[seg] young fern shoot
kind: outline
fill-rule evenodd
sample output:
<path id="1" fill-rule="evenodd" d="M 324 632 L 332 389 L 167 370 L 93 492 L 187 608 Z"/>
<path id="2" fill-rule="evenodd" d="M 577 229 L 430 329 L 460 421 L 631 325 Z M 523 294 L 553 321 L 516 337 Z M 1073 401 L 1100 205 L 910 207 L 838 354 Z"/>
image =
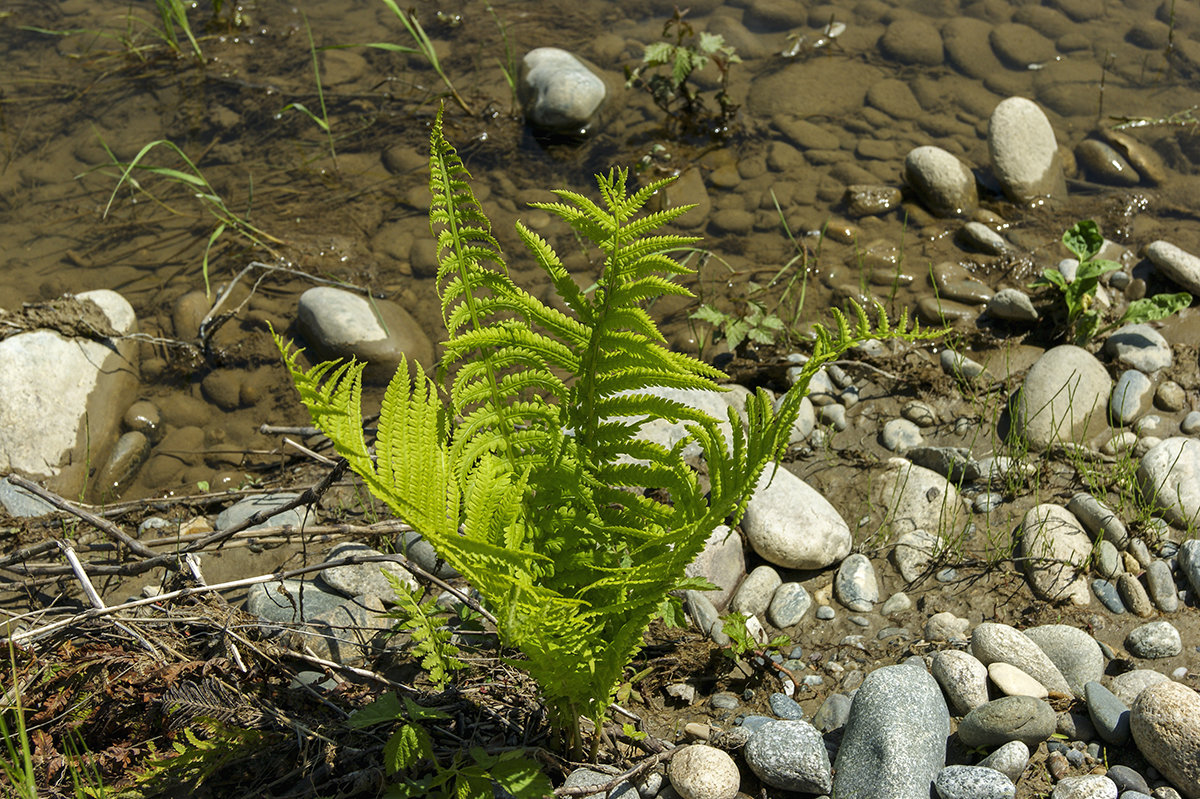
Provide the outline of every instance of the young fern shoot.
<path id="1" fill-rule="evenodd" d="M 690 356 L 671 351 L 643 304 L 662 293 L 690 295 L 674 278 L 689 271 L 665 253 L 695 239 L 656 232 L 688 209 L 642 210 L 666 180 L 631 191 L 623 169 L 597 176 L 600 202 L 571 191 L 558 191 L 558 202 L 534 204 L 565 221 L 603 253 L 603 270 L 593 293 L 582 293 L 547 242 L 518 222 L 517 233 L 564 301 L 562 312 L 531 296 L 512 281 L 489 223 L 467 182 L 469 174 L 444 135 L 439 113 L 431 136 L 431 218 L 439 253 L 438 288 L 448 337 L 437 374 L 448 390 L 445 404 L 435 382 L 414 365 L 402 364 L 385 393 L 373 453 L 364 439 L 360 414 L 362 364 L 320 364 L 305 372 L 282 340 L 277 342 L 314 422 L 378 497 L 433 545 L 441 557 L 469 580 L 495 615 L 501 642 L 524 653 L 520 664 L 536 680 L 566 749 L 577 757 L 595 755 L 602 723 L 624 669 L 643 644 L 643 633 L 674 590 L 698 585 L 683 574 L 717 524 L 739 520 L 759 477 L 782 453 L 811 374 L 865 338 L 923 337 L 904 320 L 893 330 L 882 311 L 874 325 L 858 307 L 853 324 L 837 311 L 834 332 L 820 328 L 802 378 L 776 409 L 762 390 L 745 400 L 745 421 L 732 409 L 720 420 L 678 401 L 653 393 L 662 388 L 716 390 L 722 372 Z M 643 426 L 658 418 L 685 424 L 688 435 L 669 448 L 639 435 Z M 691 441 L 703 449 L 711 488 L 706 494 L 682 453 Z M 587 741 L 581 719 L 591 722 Z"/>

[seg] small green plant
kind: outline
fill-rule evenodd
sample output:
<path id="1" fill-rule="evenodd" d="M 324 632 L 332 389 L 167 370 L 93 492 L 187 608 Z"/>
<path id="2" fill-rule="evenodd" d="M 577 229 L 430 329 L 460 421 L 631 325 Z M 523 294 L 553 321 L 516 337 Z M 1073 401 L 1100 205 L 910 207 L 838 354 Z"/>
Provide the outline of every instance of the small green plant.
<path id="1" fill-rule="evenodd" d="M 187 14 L 189 4 L 181 0 L 153 0 L 161 18 L 161 27 L 155 31 L 176 54 L 182 54 L 183 50 L 179 36 L 176 31 L 177 26 L 186 39 L 195 57 L 202 62 L 204 58 L 203 53 L 190 25 Z"/>
<path id="2" fill-rule="evenodd" d="M 387 614 L 399 620 L 396 626 L 398 631 L 407 632 L 413 642 L 410 653 L 420 664 L 432 682 L 440 689 L 444 689 L 450 682 L 452 673 L 463 668 L 464 664 L 457 658 L 459 648 L 451 642 L 452 633 L 432 618 L 428 602 L 424 605 L 420 604 L 407 587 L 392 573 L 384 571 L 384 575 L 390 584 L 398 604 L 398 609 Z"/>
<path id="3" fill-rule="evenodd" d="M 421 25 L 414 12 L 402 10 L 394 0 L 381 0 L 402 24 L 415 43 L 416 47 L 405 46 L 387 42 L 370 43 L 362 45 L 391 52 L 422 55 L 441 79 L 454 101 L 469 115 L 475 114 L 472 109 L 456 89 L 443 69 L 432 41 Z"/>
<path id="4" fill-rule="evenodd" d="M 317 50 L 306 14 L 301 11 L 301 16 L 304 22 L 308 40 L 318 99 L 320 112 L 319 116 L 303 104 L 296 102 L 290 103 L 284 107 L 282 111 L 296 110 L 306 115 L 326 134 L 330 156 L 336 167 L 337 159 L 332 132 L 327 111 L 317 55 Z"/>
<path id="5" fill-rule="evenodd" d="M 685 18 L 687 12 L 676 7 L 674 15 L 664 24 L 662 35 L 664 40 L 646 45 L 641 65 L 627 71 L 627 86 L 643 88 L 651 94 L 656 105 L 672 118 L 679 117 L 689 126 L 698 127 L 707 110 L 699 91 L 688 82 L 693 73 L 712 63 L 720 73 L 720 85 L 715 98 L 718 105 L 716 133 L 724 133 L 737 110 L 727 91 L 731 66 L 741 61 L 733 46 L 726 44 L 722 36 L 706 32 L 697 33 Z"/>
<path id="6" fill-rule="evenodd" d="M 206 293 L 211 294 L 209 271 L 209 256 L 216 243 L 227 230 L 232 230 L 249 241 L 275 255 L 271 245 L 282 245 L 283 241 L 267 233 L 251 223 L 248 218 L 232 211 L 220 195 L 191 159 L 175 144 L 168 140 L 155 140 L 144 146 L 129 163 L 122 163 L 101 140 L 102 145 L 111 159 L 111 164 L 120 170 L 116 184 L 102 214 L 106 218 L 119 191 L 127 183 L 173 213 L 177 213 L 152 194 L 136 177 L 135 172 L 152 175 L 184 187 L 200 202 L 205 211 L 215 219 L 216 223 L 208 237 L 202 260 L 202 269 Z M 161 146 L 175 153 L 187 167 L 187 171 L 165 166 L 145 163 L 150 151 Z"/>
<path id="7" fill-rule="evenodd" d="M 773 345 L 782 333 L 786 331 L 785 323 L 775 314 L 767 310 L 764 304 L 754 299 L 745 299 L 744 304 L 745 309 L 743 313 L 732 313 L 723 311 L 709 304 L 702 304 L 689 318 L 708 323 L 723 336 L 730 351 L 736 351 L 744 342 L 748 341 L 756 344 Z M 755 291 L 758 287 L 750 283 L 747 290 Z"/>
<path id="8" fill-rule="evenodd" d="M 739 520 L 760 475 L 782 454 L 811 374 L 865 338 L 930 337 L 908 329 L 907 317 L 894 329 L 882 312 L 873 326 L 860 308 L 853 325 L 835 310 L 836 334 L 814 325 L 814 349 L 802 375 L 776 410 L 765 390 L 746 398 L 743 418 L 732 407 L 722 422 L 677 400 L 653 394 L 655 388 L 716 390 L 721 371 L 670 349 L 643 306 L 662 294 L 691 295 L 672 278 L 688 270 L 665 253 L 694 239 L 653 233 L 686 211 L 686 207 L 642 214 L 642 209 L 670 180 L 657 181 L 630 193 L 625 170 L 597 176 L 601 203 L 572 191 L 558 191 L 559 202 L 533 204 L 561 218 L 602 251 L 604 267 L 593 291 L 582 292 L 547 242 L 519 222 L 516 231 L 563 299 L 566 313 L 543 303 L 514 284 L 457 153 L 444 137 L 439 113 L 431 135 L 431 216 L 439 253 L 438 287 L 448 337 L 439 369 L 450 403 L 444 404 L 436 383 L 417 367 L 402 363 L 384 395 L 374 450 L 366 444 L 360 411 L 362 364 L 325 362 L 304 371 L 283 339 L 275 340 L 313 420 L 373 493 L 434 546 L 440 556 L 466 578 L 495 615 L 501 643 L 524 653 L 523 665 L 540 686 L 552 723 L 573 756 L 595 757 L 607 708 L 651 621 L 674 591 L 701 585 L 683 573 L 718 524 Z M 660 419 L 683 423 L 689 434 L 669 448 L 638 435 L 645 423 Z M 699 445 L 707 461 L 708 485 L 703 487 L 682 453 L 692 441 Z M 589 741 L 584 740 L 581 717 L 593 725 Z"/>
<path id="9" fill-rule="evenodd" d="M 387 775 L 399 780 L 389 786 L 382 796 L 393 799 L 494 799 L 496 786 L 516 799 L 542 799 L 552 793 L 552 785 L 536 764 L 517 750 L 492 755 L 479 747 L 472 747 L 467 755 L 456 753 L 447 766 L 434 753 L 432 738 L 422 723 L 442 723 L 451 717 L 435 709 L 422 707 L 406 696 L 402 700 L 390 692 L 352 714 L 347 722 L 352 728 L 361 729 L 384 723 L 396 725 L 384 746 L 384 768 Z"/>
<path id="10" fill-rule="evenodd" d="M 741 613 L 732 613 L 720 617 L 722 624 L 722 631 L 730 638 L 730 644 L 722 653 L 735 660 L 748 653 L 756 655 L 762 655 L 771 650 L 778 650 L 793 643 L 789 637 L 782 634 L 764 644 L 759 644 L 752 635 L 747 626 L 748 617 Z"/>
<path id="11" fill-rule="evenodd" d="M 1189 306 L 1193 298 L 1189 293 L 1161 294 L 1132 302 L 1118 320 L 1102 328 L 1100 313 L 1094 304 L 1100 278 L 1105 274 L 1120 268 L 1116 262 L 1097 257 L 1104 244 L 1104 239 L 1097 224 L 1091 220 L 1084 220 L 1077 223 L 1064 233 L 1062 241 L 1079 262 L 1074 280 L 1069 282 L 1059 269 L 1049 268 L 1030 286 L 1035 288 L 1052 286 L 1060 292 L 1066 313 L 1065 326 L 1067 336 L 1075 345 L 1084 346 L 1096 336 L 1122 325 L 1151 321 L 1169 316 Z"/>

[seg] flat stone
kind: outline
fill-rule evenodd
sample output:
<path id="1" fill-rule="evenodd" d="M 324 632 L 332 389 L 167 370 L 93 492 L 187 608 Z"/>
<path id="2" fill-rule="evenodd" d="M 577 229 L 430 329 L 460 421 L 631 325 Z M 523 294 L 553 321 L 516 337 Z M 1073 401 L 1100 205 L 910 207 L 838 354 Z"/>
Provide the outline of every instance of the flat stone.
<path id="1" fill-rule="evenodd" d="M 775 692 L 770 695 L 769 700 L 769 705 L 774 713 L 783 720 L 804 720 L 804 715 L 803 710 L 795 700 L 783 693 Z"/>
<path id="2" fill-rule="evenodd" d="M 246 612 L 268 621 L 287 624 L 314 620 L 345 602 L 345 597 L 330 591 L 325 591 L 309 581 L 284 580 L 280 581 L 253 584 L 248 588 L 245 606 Z"/>
<path id="3" fill-rule="evenodd" d="M 855 696 L 837 757 L 834 790 L 837 796 L 867 799 L 929 799 L 931 785 L 945 763 L 946 740 L 950 733 L 950 719 L 942 694 L 933 678 L 923 670 L 904 665 L 882 667 L 868 674 Z M 905 707 L 905 713 L 895 713 L 897 707 Z"/>
<path id="4" fill-rule="evenodd" d="M 1127 572 L 1118 576 L 1116 584 L 1119 593 L 1125 606 L 1129 611 L 1142 618 L 1148 618 L 1154 614 L 1154 607 L 1145 589 L 1135 575 Z"/>
<path id="5" fill-rule="evenodd" d="M 1146 256 L 1155 266 L 1161 274 L 1194 296 L 1200 296 L 1200 258 L 1165 241 L 1157 240 L 1146 246 L 1145 251 Z"/>
<path id="6" fill-rule="evenodd" d="M 901 418 L 888 421 L 884 426 L 880 434 L 880 443 L 888 450 L 902 455 L 912 448 L 920 445 L 923 441 L 920 429 L 916 424 L 906 419 Z"/>
<path id="7" fill-rule="evenodd" d="M 1138 465 L 1137 476 L 1143 496 L 1148 497 L 1152 505 L 1160 509 L 1170 522 L 1180 527 L 1185 527 L 1195 522 L 1200 515 L 1200 440 L 1182 437 L 1172 437 L 1162 441 L 1147 452 Z"/>
<path id="8" fill-rule="evenodd" d="M 1083 440 L 1092 422 L 1103 422 L 1104 413 L 1112 388 L 1112 381 L 1102 364 L 1087 351 L 1072 345 L 1061 345 L 1044 353 L 1030 369 L 1019 393 L 1013 421 L 1014 431 L 1019 434 L 1035 449 L 1043 449 L 1055 443 Z"/>
<path id="9" fill-rule="evenodd" d="M 269 512 L 297 498 L 299 494 L 287 492 L 248 496 L 218 514 L 214 524 L 215 530 L 226 530 L 260 512 Z M 305 523 L 315 524 L 317 520 L 314 515 L 308 514 L 303 506 L 271 515 L 263 522 L 250 526 L 247 530 L 256 530 L 266 527 L 291 526 L 300 531 Z"/>
<path id="10" fill-rule="evenodd" d="M 1130 733 L 1129 728 L 1129 707 L 1098 681 L 1089 681 L 1085 686 L 1085 695 L 1089 716 L 1097 732 L 1104 741 L 1115 746 L 1123 746 L 1128 742 Z"/>
<path id="11" fill-rule="evenodd" d="M 936 27 L 929 21 L 921 17 L 903 17 L 890 23 L 880 41 L 880 45 L 886 55 L 904 64 L 912 64 L 924 66 L 939 66 L 943 61 L 943 45 L 941 35 Z"/>
<path id="12" fill-rule="evenodd" d="M 1055 624 L 1034 627 L 1024 630 L 1023 634 L 1040 648 L 1059 670 L 1075 695 L 1082 696 L 1086 682 L 1101 680 L 1105 666 L 1105 659 L 1098 642 L 1086 632 L 1070 625 Z"/>
<path id="13" fill-rule="evenodd" d="M 967 510 L 956 488 L 944 477 L 932 471 L 915 465 L 903 458 L 890 458 L 884 472 L 871 486 L 871 496 L 875 507 L 884 510 L 883 524 L 896 536 L 919 529 L 940 533 L 947 537 L 955 536 L 966 523 Z"/>
<path id="14" fill-rule="evenodd" d="M 1029 204 L 1047 197 L 1062 198 L 1066 196 L 1066 185 L 1054 131 L 1044 113 L 1036 103 L 1021 97 L 1010 97 L 997 105 L 989 120 L 988 131 L 988 146 L 993 169 L 999 182 L 1010 199 L 1020 204 Z"/>
<path id="15" fill-rule="evenodd" d="M 1173 361 L 1173 354 L 1170 346 L 1159 332 L 1150 325 L 1138 323 L 1126 325 L 1113 332 L 1106 340 L 1104 346 L 1105 352 L 1123 366 L 1149 374 L 1161 369 L 1169 368 Z"/>
<path id="16" fill-rule="evenodd" d="M 724 608 L 728 603 L 735 589 L 745 573 L 745 559 L 741 537 L 725 525 L 719 525 L 708 538 L 704 548 L 692 563 L 685 568 L 685 575 L 689 577 L 703 577 L 719 589 L 710 593 L 710 599 L 717 608 Z"/>
<path id="17" fill-rule="evenodd" d="M 1016 788 L 1011 779 L 999 771 L 989 767 L 960 765 L 951 765 L 942 769 L 935 781 L 935 786 L 938 796 L 942 799 L 1012 799 L 1016 794 Z"/>
<path id="18" fill-rule="evenodd" d="M 1045 701 L 1025 696 L 1008 696 L 991 701 L 974 709 L 964 717 L 958 728 L 958 737 L 968 747 L 991 747 L 1018 740 L 1033 748 L 1055 734 L 1056 718 L 1053 709 Z"/>
<path id="19" fill-rule="evenodd" d="M 1001 662 L 994 662 L 987 666 L 988 675 L 991 680 L 1002 693 L 1009 696 L 1029 696 L 1040 699 L 1045 699 L 1048 695 L 1046 688 L 1037 681 L 1021 670 L 1009 664 Z"/>
<path id="20" fill-rule="evenodd" d="M 1035 507 L 1026 513 L 1022 523 L 1020 549 L 1021 555 L 1026 558 L 1025 568 L 1031 588 L 1041 598 L 1053 601 L 1069 599 L 1076 605 L 1085 606 L 1091 601 L 1082 567 L 1090 560 L 1092 544 L 1074 515 L 1059 505 L 1045 504 Z"/>
<path id="21" fill-rule="evenodd" d="M 1193 690 L 1179 683 L 1165 681 L 1144 689 L 1132 704 L 1130 718 L 1132 736 L 1142 755 L 1188 799 L 1200 799 L 1200 696 Z"/>
<path id="22" fill-rule="evenodd" d="M 1097 578 L 1090 581 L 1090 587 L 1095 595 L 1108 610 L 1115 614 L 1122 614 L 1127 611 L 1114 584 L 1106 580 Z"/>
<path id="23" fill-rule="evenodd" d="M 821 569 L 841 560 L 849 553 L 851 538 L 849 527 L 829 502 L 800 478 L 784 468 L 765 470 L 747 507 L 742 523 L 742 528 L 751 547 L 765 560 L 775 565 L 795 569 Z"/>
<path id="24" fill-rule="evenodd" d="M 1065 777 L 1056 784 L 1049 799 L 1117 799 L 1117 790 L 1115 784 L 1105 776 L 1099 775 Z"/>
<path id="25" fill-rule="evenodd" d="M 839 568 L 834 582 L 835 592 L 839 601 L 851 611 L 860 612 L 869 612 L 879 600 L 879 590 L 873 567 L 867 557 L 859 553 L 854 553 L 847 557 Z"/>
<path id="26" fill-rule="evenodd" d="M 1137 657 L 1149 659 L 1157 659 L 1176 656 L 1182 652 L 1182 642 L 1178 629 L 1168 621 L 1158 621 L 1145 624 L 1130 631 L 1125 642 L 1126 648 Z"/>
<path id="27" fill-rule="evenodd" d="M 1020 669 L 1035 679 L 1050 691 L 1070 695 L 1073 691 L 1055 664 L 1033 640 L 1009 625 L 985 622 L 976 626 L 971 636 L 971 653 L 985 665 L 997 662 L 1006 662 Z"/>
<path id="28" fill-rule="evenodd" d="M 828 793 L 832 787 L 832 772 L 829 756 L 820 733 L 810 724 L 802 720 L 768 722 L 753 734 L 743 750 L 743 756 L 747 764 L 763 783 L 777 789 L 813 794 Z"/>
<path id="29" fill-rule="evenodd" d="M 957 715 L 963 715 L 988 701 L 988 668 L 971 654 L 959 650 L 945 649 L 934 654 L 931 672 L 944 691 Z"/>
<path id="30" fill-rule="evenodd" d="M 1128 187 L 1138 185 L 1141 181 L 1141 176 L 1123 156 L 1107 143 L 1091 138 L 1081 141 L 1075 148 L 1076 162 L 1083 168 L 1089 179 L 1102 184 Z"/>

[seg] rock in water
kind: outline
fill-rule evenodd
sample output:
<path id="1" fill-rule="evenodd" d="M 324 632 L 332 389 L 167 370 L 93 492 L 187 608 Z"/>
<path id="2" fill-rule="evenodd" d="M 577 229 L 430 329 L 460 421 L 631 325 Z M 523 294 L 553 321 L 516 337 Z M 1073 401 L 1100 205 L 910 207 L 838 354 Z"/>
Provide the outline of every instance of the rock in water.
<path id="1" fill-rule="evenodd" d="M 1145 252 L 1147 257 L 1156 267 L 1159 272 L 1193 295 L 1200 295 L 1200 258 L 1165 241 L 1158 240 L 1147 246 Z"/>
<path id="2" fill-rule="evenodd" d="M 1033 101 L 1020 97 L 1011 97 L 999 103 L 989 119 L 988 145 L 994 171 L 1005 192 L 1015 203 L 1028 204 L 1047 198 L 1062 198 L 1066 196 L 1066 184 L 1054 131 L 1041 108 Z"/>
<path id="3" fill-rule="evenodd" d="M 1076 442 L 1085 435 L 1092 421 L 1102 422 L 1105 408 L 1112 390 L 1112 381 L 1103 365 L 1090 352 L 1072 345 L 1061 345 L 1044 353 L 1029 370 L 1023 386 L 1019 391 L 1013 421 L 1014 431 L 1023 436 L 1033 449 L 1044 449 L 1057 442 Z"/>
<path id="4" fill-rule="evenodd" d="M 1200 799 L 1200 696 L 1194 690 L 1174 681 L 1163 681 L 1145 689 L 1138 695 L 1131 708 L 1130 723 L 1133 738 L 1143 756 L 1174 784 L 1187 799 Z"/>
<path id="5" fill-rule="evenodd" d="M 428 369 L 433 365 L 433 345 L 416 321 L 400 306 L 386 300 L 369 301 L 361 295 L 333 287 L 315 287 L 303 292 L 299 301 L 297 322 L 301 333 L 319 357 L 332 359 L 353 357 L 368 364 L 363 378 L 370 383 L 386 384 L 394 374 L 403 355 L 409 362 L 415 361 Z"/>
<path id="6" fill-rule="evenodd" d="M 606 89 L 604 82 L 576 57 L 565 50 L 551 47 L 542 47 L 529 51 L 523 59 L 519 84 L 519 98 L 527 118 L 534 126 L 550 132 L 568 134 L 579 134 L 585 132 L 605 99 Z"/>
<path id="7" fill-rule="evenodd" d="M 934 679 L 927 672 L 909 665 L 896 665 L 878 669 L 868 675 L 855 696 L 836 763 L 835 795 L 863 799 L 929 799 L 931 785 L 945 763 L 946 740 L 950 732 L 950 718 L 942 693 Z"/>
<path id="8" fill-rule="evenodd" d="M 945 150 L 934 146 L 920 146 L 909 152 L 905 161 L 905 176 L 924 204 L 936 215 L 946 217 L 970 215 L 978 205 L 978 196 L 974 175 L 957 157 Z"/>
<path id="9" fill-rule="evenodd" d="M 1181 527 L 1186 527 L 1200 518 L 1200 441 L 1186 437 L 1173 437 L 1162 441 L 1150 449 L 1142 459 L 1136 472 L 1143 496 L 1148 497 L 1153 504 L 1161 509 L 1169 521 Z"/>
<path id="10" fill-rule="evenodd" d="M 40 329 L 13 335 L 0 342 L 0 462 L 0 472 L 18 472 L 34 478 L 48 478 L 48 487 L 64 496 L 79 497 L 86 485 L 88 464 L 102 464 L 116 436 L 122 416 L 137 383 L 137 342 L 131 339 L 99 340 L 67 337 L 53 330 Z M 94 314 L 96 328 L 107 326 L 120 335 L 137 332 L 137 320 L 130 304 L 114 291 L 102 290 L 81 293 L 72 298 L 84 304 L 78 313 Z"/>

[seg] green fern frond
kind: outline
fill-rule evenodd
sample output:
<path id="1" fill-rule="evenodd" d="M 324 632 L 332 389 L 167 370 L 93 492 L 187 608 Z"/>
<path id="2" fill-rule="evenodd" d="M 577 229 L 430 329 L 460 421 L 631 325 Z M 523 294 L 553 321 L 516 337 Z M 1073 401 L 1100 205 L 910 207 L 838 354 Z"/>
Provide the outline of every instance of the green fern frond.
<path id="1" fill-rule="evenodd" d="M 460 670 L 466 666 L 458 657 L 459 648 L 452 643 L 452 633 L 437 622 L 412 594 L 409 588 L 400 581 L 397 576 L 386 570 L 381 570 L 391 587 L 397 603 L 398 609 L 387 614 L 398 619 L 397 629 L 408 633 L 413 643 L 410 652 L 440 691 L 451 682 L 453 672 Z"/>

